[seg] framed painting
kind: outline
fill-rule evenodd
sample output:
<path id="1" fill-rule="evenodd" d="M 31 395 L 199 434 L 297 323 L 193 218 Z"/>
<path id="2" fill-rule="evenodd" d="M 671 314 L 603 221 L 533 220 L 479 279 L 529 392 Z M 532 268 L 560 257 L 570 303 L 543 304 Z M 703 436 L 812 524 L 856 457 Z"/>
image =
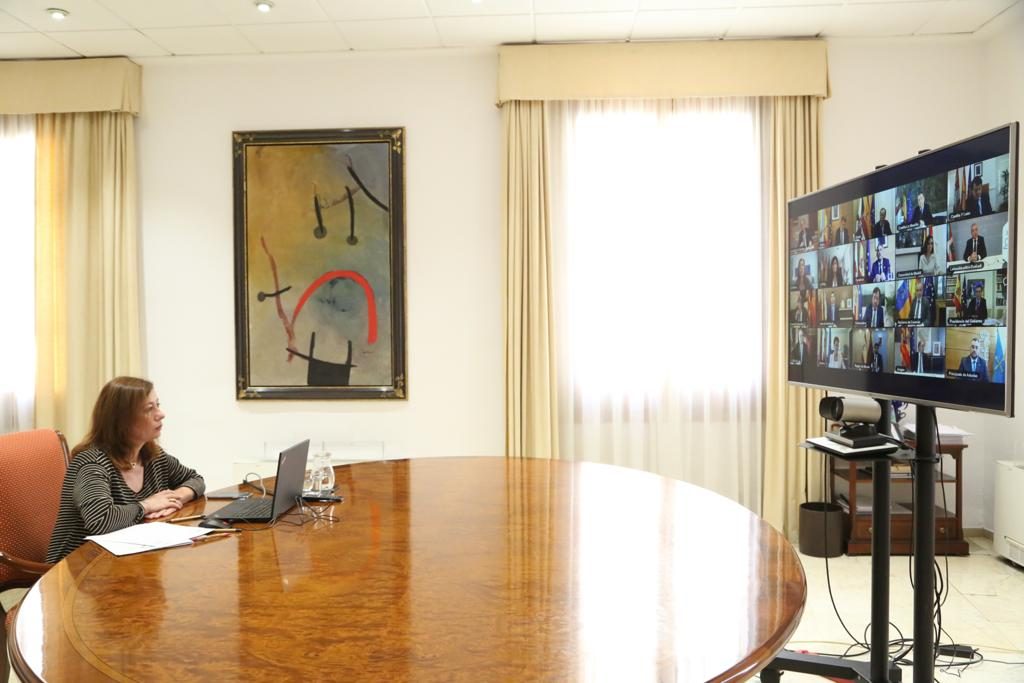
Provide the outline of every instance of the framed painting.
<path id="1" fill-rule="evenodd" d="M 404 128 L 233 132 L 235 250 L 236 386 L 238 399 L 340 399 L 405 398 L 407 390 L 404 321 Z"/>

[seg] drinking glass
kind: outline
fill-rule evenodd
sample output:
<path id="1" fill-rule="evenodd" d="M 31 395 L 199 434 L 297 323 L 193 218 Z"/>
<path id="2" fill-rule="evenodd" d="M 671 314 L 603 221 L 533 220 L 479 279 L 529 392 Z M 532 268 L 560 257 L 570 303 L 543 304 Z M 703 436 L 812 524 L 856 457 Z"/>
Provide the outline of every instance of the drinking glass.
<path id="1" fill-rule="evenodd" d="M 319 456 L 318 465 L 318 483 L 319 493 L 328 495 L 333 493 L 335 482 L 335 476 L 331 459 L 331 453 L 325 452 Z"/>
<path id="2" fill-rule="evenodd" d="M 318 493 L 320 476 L 318 469 L 318 464 L 319 454 L 314 454 L 311 459 L 307 462 L 307 466 L 304 474 L 303 487 L 303 494 L 314 494 Z"/>

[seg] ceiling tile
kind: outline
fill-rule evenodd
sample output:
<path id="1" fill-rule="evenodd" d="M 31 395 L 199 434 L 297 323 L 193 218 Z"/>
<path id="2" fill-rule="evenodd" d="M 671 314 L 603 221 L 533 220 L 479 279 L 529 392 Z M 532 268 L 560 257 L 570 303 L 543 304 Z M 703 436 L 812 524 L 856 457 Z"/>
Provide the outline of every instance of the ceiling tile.
<path id="1" fill-rule="evenodd" d="M 270 12 L 261 12 L 257 9 L 255 0 L 208 0 L 215 6 L 219 13 L 226 17 L 229 22 L 236 25 L 257 25 L 283 23 L 300 23 L 307 22 L 328 21 L 329 17 L 315 0 L 272 0 L 273 6 Z"/>
<path id="2" fill-rule="evenodd" d="M 740 6 L 743 0 L 639 0 L 639 8 L 641 11 L 652 10 L 691 10 L 714 9 L 734 9 Z"/>
<path id="3" fill-rule="evenodd" d="M 517 43 L 529 43 L 534 41 L 534 31 L 533 18 L 527 14 L 508 16 L 461 17 L 442 17 L 434 20 L 442 43 L 445 47 L 493 45 Z"/>
<path id="4" fill-rule="evenodd" d="M 0 33 L 11 32 L 23 32 L 34 31 L 31 27 L 15 18 L 11 15 L 0 10 Z"/>
<path id="5" fill-rule="evenodd" d="M 478 15 L 501 15 L 532 14 L 532 0 L 426 0 L 429 10 L 434 17 L 449 16 Z"/>
<path id="6" fill-rule="evenodd" d="M 277 24 L 261 26 L 239 26 L 238 30 L 263 53 L 323 52 L 348 50 L 348 46 L 333 23 L 327 22 L 313 23 Z"/>
<path id="7" fill-rule="evenodd" d="M 536 15 L 535 20 L 537 40 L 544 42 L 567 41 L 624 41 L 629 38 L 636 12 L 602 12 L 579 14 L 552 14 Z"/>
<path id="8" fill-rule="evenodd" d="M 50 3 L 33 0 L 2 0 L 3 10 L 17 19 L 37 30 L 45 32 L 118 29 L 129 28 L 118 16 L 93 0 L 62 0 Z M 53 21 L 45 9 L 54 6 L 67 10 L 68 14 L 62 21 Z"/>
<path id="9" fill-rule="evenodd" d="M 638 7 L 638 0 L 534 0 L 533 9 L 537 14 L 552 13 L 601 12 L 624 11 L 635 11 Z"/>
<path id="10" fill-rule="evenodd" d="M 128 30 L 64 32 L 49 34 L 53 39 L 87 57 L 112 56 L 143 57 L 165 56 L 170 53 L 136 30 Z"/>
<path id="11" fill-rule="evenodd" d="M 927 2 L 871 4 L 852 4 L 842 7 L 824 29 L 824 35 L 833 36 L 889 36 L 912 35 L 937 11 L 944 2 L 931 1 Z"/>
<path id="12" fill-rule="evenodd" d="M 801 37 L 818 35 L 835 16 L 840 8 L 836 6 L 808 6 L 804 7 L 764 7 L 740 8 L 726 34 L 727 37 Z"/>
<path id="13" fill-rule="evenodd" d="M 363 50 L 410 48 L 425 48 L 440 47 L 440 41 L 432 19 L 423 18 L 421 19 L 400 19 L 373 21 L 353 21 L 336 23 L 343 37 L 353 49 Z"/>
<path id="14" fill-rule="evenodd" d="M 638 40 L 698 38 L 719 37 L 723 35 L 737 12 L 733 9 L 705 9 L 703 10 L 656 11 L 640 11 L 636 17 L 631 38 Z"/>
<path id="15" fill-rule="evenodd" d="M 144 29 L 143 33 L 164 48 L 176 55 L 252 54 L 259 52 L 236 28 L 228 26 L 217 26 L 213 27 L 165 28 Z"/>
<path id="16" fill-rule="evenodd" d="M 831 5 L 838 6 L 850 0 L 742 0 L 742 7 L 781 7 L 786 6 L 790 7 L 797 6 L 814 6 Z M 874 2 L 891 2 L 892 0 L 867 0 Z M 905 0 L 894 0 L 899 2 Z"/>
<path id="17" fill-rule="evenodd" d="M 136 28 L 160 28 L 202 26 L 222 26 L 229 23 L 226 17 L 209 0 L 165 0 L 155 1 L 125 0 L 102 0 L 106 6 Z"/>
<path id="18" fill-rule="evenodd" d="M 6 33 L 0 40 L 0 59 L 38 58 L 77 57 L 81 55 L 40 33 Z"/>
<path id="19" fill-rule="evenodd" d="M 1014 4 L 1016 0 L 958 0 L 954 2 L 949 2 L 935 12 L 918 30 L 918 34 L 963 33 L 972 33 L 980 28 Z"/>
<path id="20" fill-rule="evenodd" d="M 400 18 L 411 18 L 428 17 L 429 13 L 424 0 L 319 0 L 320 5 L 331 19 L 340 21 Z"/>

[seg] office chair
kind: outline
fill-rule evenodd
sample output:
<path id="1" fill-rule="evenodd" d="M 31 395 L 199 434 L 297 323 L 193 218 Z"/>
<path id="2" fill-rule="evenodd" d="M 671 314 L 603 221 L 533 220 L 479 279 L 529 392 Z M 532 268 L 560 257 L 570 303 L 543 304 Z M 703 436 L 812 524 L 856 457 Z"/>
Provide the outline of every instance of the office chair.
<path id="1" fill-rule="evenodd" d="M 43 429 L 0 435 L 0 593 L 10 589 L 30 586 L 51 567 L 45 560 L 48 545 L 58 512 L 61 489 L 69 458 L 66 440 L 59 431 Z M 0 606 L 0 680 L 5 682 L 11 673 L 7 652 L 7 634 L 17 606 L 8 613 Z"/>

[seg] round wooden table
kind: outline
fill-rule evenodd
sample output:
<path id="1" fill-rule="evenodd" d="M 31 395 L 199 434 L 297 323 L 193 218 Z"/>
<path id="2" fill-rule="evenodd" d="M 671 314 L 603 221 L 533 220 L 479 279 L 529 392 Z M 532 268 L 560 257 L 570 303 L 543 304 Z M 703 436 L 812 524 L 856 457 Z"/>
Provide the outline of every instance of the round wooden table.
<path id="1" fill-rule="evenodd" d="M 799 560 L 789 541 L 745 508 L 701 488 L 639 471 L 588 463 L 479 457 L 371 462 L 336 468 L 338 491 L 346 500 L 330 507 L 336 521 L 306 521 L 291 513 L 274 525 L 187 546 L 117 558 L 88 542 L 41 578 L 22 600 L 11 636 L 12 665 L 24 680 L 242 681 L 730 681 L 747 679 L 771 661 L 797 627 L 807 588 Z M 224 502 L 200 500 L 180 512 L 182 516 L 220 507 Z"/>

